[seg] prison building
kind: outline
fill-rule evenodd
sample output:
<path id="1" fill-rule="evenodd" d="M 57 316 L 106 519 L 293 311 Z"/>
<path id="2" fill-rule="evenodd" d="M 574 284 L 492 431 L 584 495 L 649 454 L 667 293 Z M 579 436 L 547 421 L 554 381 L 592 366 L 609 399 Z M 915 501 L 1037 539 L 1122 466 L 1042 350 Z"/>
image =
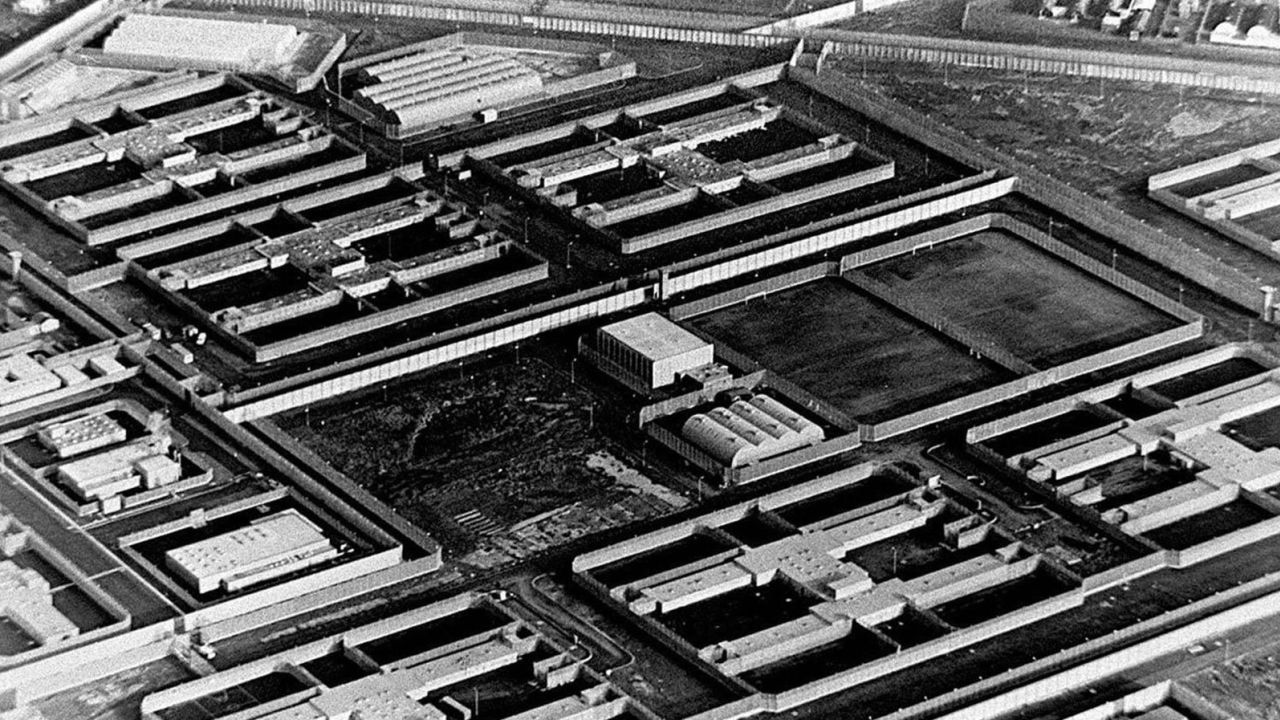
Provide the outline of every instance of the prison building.
<path id="1" fill-rule="evenodd" d="M 232 592 L 321 563 L 337 556 L 339 552 L 315 524 L 295 510 L 286 510 L 252 522 L 251 525 L 165 552 L 165 565 L 201 595 L 219 589 Z"/>
<path id="2" fill-rule="evenodd" d="M 296 28 L 291 25 L 140 13 L 129 15 L 105 40 L 103 48 L 106 53 L 153 57 L 235 68 L 247 71 L 266 66 L 275 66 L 284 63 L 293 53 L 301 39 Z"/>
<path id="3" fill-rule="evenodd" d="M 596 350 L 604 360 L 629 379 L 651 389 L 674 383 L 679 374 L 714 362 L 713 346 L 663 316 L 652 312 L 600 328 L 596 336 Z"/>
<path id="4" fill-rule="evenodd" d="M 53 606 L 50 584 L 44 577 L 34 570 L 20 566 L 11 560 L 0 561 L 0 614 L 19 628 L 34 641 L 41 646 L 67 640 L 79 635 L 79 628 Z"/>
<path id="5" fill-rule="evenodd" d="M 123 442 L 127 439 L 127 433 L 124 427 L 105 413 L 100 413 L 46 425 L 37 431 L 37 438 L 44 447 L 64 459 Z"/>
<path id="6" fill-rule="evenodd" d="M 0 360 L 0 405 L 15 402 L 56 390 L 63 386 L 59 377 L 30 356 L 25 354 L 15 354 Z"/>
<path id="7" fill-rule="evenodd" d="M 681 431 L 684 438 L 727 467 L 738 467 L 755 463 L 790 451 L 822 442 L 826 437 L 821 427 L 767 396 L 757 395 L 748 400 L 737 400 L 727 406 L 721 406 L 691 415 L 682 425 Z"/>
<path id="8" fill-rule="evenodd" d="M 356 90 L 353 101 L 389 121 L 408 128 L 422 128 L 482 111 L 511 105 L 542 92 L 543 82 L 539 73 L 512 58 L 497 54 L 471 54 L 452 51 L 435 51 L 372 66 L 361 72 L 374 83 Z"/>
<path id="9" fill-rule="evenodd" d="M 180 480 L 181 462 L 168 457 L 169 436 L 152 436 L 147 439 L 59 465 L 56 477 L 80 499 L 104 501 L 137 488 L 155 489 Z"/>

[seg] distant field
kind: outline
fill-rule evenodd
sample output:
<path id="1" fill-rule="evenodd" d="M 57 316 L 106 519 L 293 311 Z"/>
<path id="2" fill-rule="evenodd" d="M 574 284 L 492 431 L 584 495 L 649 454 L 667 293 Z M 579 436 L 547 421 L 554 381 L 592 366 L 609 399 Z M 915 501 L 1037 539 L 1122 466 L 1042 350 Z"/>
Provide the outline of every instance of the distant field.
<path id="1" fill-rule="evenodd" d="M 1000 368 L 971 356 L 962 348 L 884 304 L 865 296 L 843 280 L 824 279 L 696 318 L 691 323 L 861 420 L 894 417 L 1008 381 L 1012 375 Z"/>
<path id="2" fill-rule="evenodd" d="M 983 333 L 1020 358 L 1039 367 L 1051 367 L 1175 327 L 1178 321 L 1144 302 L 1082 272 L 1007 233 L 986 230 L 921 252 L 901 256 L 863 269 L 866 274 L 934 307 L 939 313 L 966 328 Z"/>

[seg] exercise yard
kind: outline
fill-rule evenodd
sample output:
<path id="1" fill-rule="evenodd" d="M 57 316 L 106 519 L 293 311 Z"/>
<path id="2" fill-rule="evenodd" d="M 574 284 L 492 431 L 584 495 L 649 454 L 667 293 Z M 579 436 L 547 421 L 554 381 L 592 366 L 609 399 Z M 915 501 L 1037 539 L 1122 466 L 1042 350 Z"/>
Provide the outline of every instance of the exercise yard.
<path id="1" fill-rule="evenodd" d="M 1004 231 L 983 231 L 916 253 L 903 255 L 863 269 L 867 275 L 914 299 L 928 304 L 945 317 L 970 330 L 985 335 L 1016 356 L 1042 369 L 1071 361 L 1175 327 L 1181 322 L 1123 291 L 1085 273 Z"/>
<path id="2" fill-rule="evenodd" d="M 962 347 L 886 305 L 859 292 L 850 284 L 837 278 L 826 278 L 694 318 L 690 323 L 862 421 L 876 421 L 905 414 L 993 386 L 1013 378 L 1012 373 L 972 356 Z"/>

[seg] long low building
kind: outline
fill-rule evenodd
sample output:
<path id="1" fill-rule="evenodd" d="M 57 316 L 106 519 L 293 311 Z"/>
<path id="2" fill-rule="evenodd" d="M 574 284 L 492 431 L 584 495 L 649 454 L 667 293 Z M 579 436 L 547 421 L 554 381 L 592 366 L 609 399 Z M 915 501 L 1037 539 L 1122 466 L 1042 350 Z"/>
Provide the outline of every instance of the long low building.
<path id="1" fill-rule="evenodd" d="M 204 594 L 220 588 L 231 592 L 323 562 L 338 555 L 337 549 L 315 524 L 294 510 L 286 510 L 258 520 L 248 526 L 165 552 L 165 564 L 198 593 Z"/>
<path id="2" fill-rule="evenodd" d="M 636 63 L 606 46 L 554 38 L 472 32 L 461 32 L 359 58 L 339 65 L 340 87 L 355 87 L 354 91 L 341 91 L 339 105 L 362 122 L 370 123 L 392 137 L 404 137 L 447 125 L 479 119 L 486 122 L 509 110 L 633 77 Z"/>
<path id="3" fill-rule="evenodd" d="M 232 20 L 140 13 L 128 16 L 104 41 L 103 50 L 108 53 L 166 58 L 220 64 L 245 70 L 263 66 L 274 66 L 284 63 L 301 40 L 296 27 L 286 24 L 254 23 Z"/>
<path id="4" fill-rule="evenodd" d="M 719 406 L 691 415 L 682 425 L 681 432 L 686 439 L 727 467 L 740 467 L 821 442 L 826 438 L 822 428 L 769 396 L 758 393 L 747 399 L 737 399 L 725 406 Z"/>

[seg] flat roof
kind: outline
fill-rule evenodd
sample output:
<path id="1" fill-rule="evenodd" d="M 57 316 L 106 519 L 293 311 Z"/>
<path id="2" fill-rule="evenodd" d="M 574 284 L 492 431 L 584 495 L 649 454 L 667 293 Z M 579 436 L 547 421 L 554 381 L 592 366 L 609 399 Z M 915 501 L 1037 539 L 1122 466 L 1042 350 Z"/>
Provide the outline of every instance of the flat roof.
<path id="1" fill-rule="evenodd" d="M 316 525 L 295 510 L 290 509 L 269 516 L 242 528 L 171 550 L 166 553 L 167 558 L 200 579 L 243 568 L 249 568 L 268 560 L 305 550 L 320 543 L 328 543 L 327 539 Z"/>
<path id="2" fill-rule="evenodd" d="M 655 312 L 650 312 L 630 319 L 621 321 L 601 328 L 601 332 L 609 335 L 649 359 L 658 360 L 674 357 L 711 345 L 667 318 Z"/>

